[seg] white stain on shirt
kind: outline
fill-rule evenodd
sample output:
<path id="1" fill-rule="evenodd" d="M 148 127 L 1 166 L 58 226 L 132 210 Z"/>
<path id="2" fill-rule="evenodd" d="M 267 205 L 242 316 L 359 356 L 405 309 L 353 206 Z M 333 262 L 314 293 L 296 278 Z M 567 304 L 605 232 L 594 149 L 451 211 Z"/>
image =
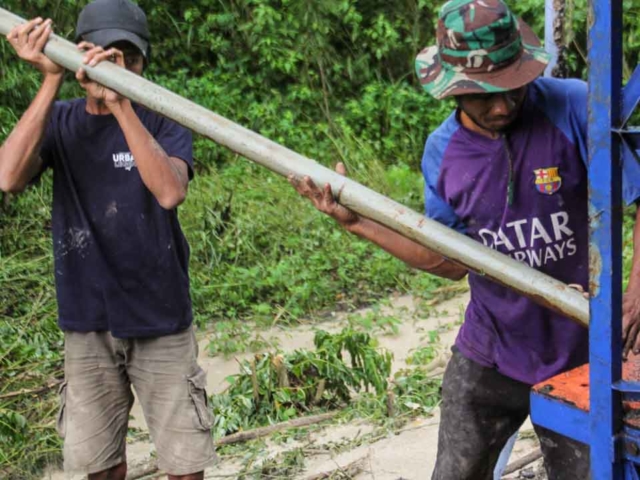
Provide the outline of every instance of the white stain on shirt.
<path id="1" fill-rule="evenodd" d="M 75 227 L 70 227 L 64 235 L 63 239 L 58 241 L 58 250 L 56 253 L 56 258 L 61 258 L 73 252 L 77 253 L 82 258 L 86 257 L 88 247 L 91 243 L 91 232 L 87 229 L 82 229 Z"/>
<path id="2" fill-rule="evenodd" d="M 118 202 L 114 201 L 110 203 L 109 204 L 105 212 L 105 216 L 108 218 L 111 218 L 118 214 L 118 210 L 117 203 Z"/>

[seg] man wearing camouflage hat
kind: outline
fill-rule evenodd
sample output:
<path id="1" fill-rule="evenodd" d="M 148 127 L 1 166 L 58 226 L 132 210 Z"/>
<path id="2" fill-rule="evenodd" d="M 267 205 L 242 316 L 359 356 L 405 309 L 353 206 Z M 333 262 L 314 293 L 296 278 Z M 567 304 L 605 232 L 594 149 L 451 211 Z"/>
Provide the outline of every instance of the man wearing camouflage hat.
<path id="1" fill-rule="evenodd" d="M 159 468 L 168 473 L 170 479 L 202 480 L 204 468 L 216 461 L 211 433 L 213 420 L 205 391 L 206 375 L 197 363 L 198 346 L 193 332 L 188 270 L 189 248 L 178 221 L 177 208 L 184 200 L 193 169 L 191 132 L 88 79 L 83 68 L 75 76 L 86 91 L 86 98 L 55 102 L 63 77 L 63 69 L 45 56 L 42 51 L 52 31 L 51 21 L 38 18 L 17 27 L 6 36 L 19 57 L 37 67 L 44 76 L 41 89 L 0 150 L 0 189 L 19 192 L 47 168 L 53 169 L 53 204 L 52 221 L 59 323 L 65 334 L 65 380 L 60 391 L 61 405 L 57 427 L 64 440 L 64 471 L 87 474 L 90 480 L 125 480 L 127 468 L 125 451 L 128 422 L 135 388 L 156 450 Z M 89 67 L 107 59 L 140 75 L 151 58 L 146 14 L 130 0 L 96 0 L 84 7 L 77 22 L 77 39 Z"/>
<path id="2" fill-rule="evenodd" d="M 588 287 L 588 275 L 587 86 L 583 81 L 539 78 L 550 60 L 530 27 L 516 18 L 501 0 L 452 0 L 442 7 L 437 30 L 437 45 L 422 51 L 415 64 L 423 88 L 438 99 L 454 96 L 458 109 L 428 137 L 422 163 L 425 185 L 426 215 L 488 246 L 568 283 Z M 440 433 L 433 480 L 484 480 L 490 478 L 503 445 L 528 417 L 530 386 L 588 361 L 588 331 L 570 320 L 455 263 L 381 225 L 356 214 L 335 202 L 329 186 L 319 190 L 309 178 L 290 178 L 291 183 L 320 210 L 332 216 L 349 231 L 375 243 L 412 266 L 446 278 L 460 279 L 468 274 L 472 296 L 443 380 Z M 550 480 L 584 479 L 589 477 L 589 447 L 536 426 Z M 632 275 L 624 303 L 625 353 L 638 350 L 640 281 Z M 640 198 L 640 176 L 635 165 L 625 165 L 624 199 L 630 204 Z M 634 272 L 640 271 L 640 262 L 634 257 Z M 338 164 L 337 171 L 344 173 L 344 165 Z"/>

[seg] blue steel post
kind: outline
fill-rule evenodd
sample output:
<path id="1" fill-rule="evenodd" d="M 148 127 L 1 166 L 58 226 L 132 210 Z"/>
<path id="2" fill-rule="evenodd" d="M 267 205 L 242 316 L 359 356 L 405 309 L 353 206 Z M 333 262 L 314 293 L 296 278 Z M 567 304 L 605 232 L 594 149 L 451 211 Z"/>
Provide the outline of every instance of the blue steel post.
<path id="1" fill-rule="evenodd" d="M 591 27 L 589 33 L 589 130 L 590 236 L 590 291 L 592 295 L 590 335 L 590 435 L 592 473 L 594 480 L 621 480 L 624 474 L 620 454 L 616 450 L 615 436 L 621 429 L 621 395 L 613 389 L 613 384 L 621 380 L 621 315 L 622 293 L 621 287 L 622 217 L 620 150 L 619 140 L 612 130 L 621 127 L 622 48 L 622 0 L 591 0 Z"/>

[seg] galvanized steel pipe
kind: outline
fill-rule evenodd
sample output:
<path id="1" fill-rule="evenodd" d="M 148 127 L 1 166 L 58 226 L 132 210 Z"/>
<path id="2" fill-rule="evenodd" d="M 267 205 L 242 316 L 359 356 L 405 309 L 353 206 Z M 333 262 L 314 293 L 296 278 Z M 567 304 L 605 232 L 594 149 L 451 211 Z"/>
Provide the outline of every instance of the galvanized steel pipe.
<path id="1" fill-rule="evenodd" d="M 281 175 L 310 176 L 317 185 L 329 183 L 342 204 L 364 216 L 383 224 L 440 254 L 532 299 L 542 305 L 555 310 L 585 326 L 589 324 L 589 303 L 580 293 L 557 280 L 448 228 L 382 195 L 258 134 L 228 120 L 180 96 L 111 63 L 103 63 L 94 68 L 82 64 L 83 56 L 73 43 L 53 34 L 43 52 L 54 61 L 73 72 L 83 66 L 90 78 L 210 139 L 251 160 Z M 14 27 L 26 21 L 0 7 L 0 33 L 5 35 Z"/>

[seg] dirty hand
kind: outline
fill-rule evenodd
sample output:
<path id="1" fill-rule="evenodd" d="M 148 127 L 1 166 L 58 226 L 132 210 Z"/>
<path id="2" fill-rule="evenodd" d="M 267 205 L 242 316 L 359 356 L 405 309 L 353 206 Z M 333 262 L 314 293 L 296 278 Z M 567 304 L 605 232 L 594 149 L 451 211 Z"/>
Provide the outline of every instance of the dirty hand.
<path id="1" fill-rule="evenodd" d="M 330 184 L 326 184 L 323 189 L 317 187 L 311 179 L 307 176 L 301 179 L 291 174 L 288 179 L 299 194 L 310 199 L 316 209 L 332 217 L 340 224 L 344 227 L 348 227 L 358 222 L 359 217 L 356 213 L 341 205 L 337 202 L 333 195 Z M 343 163 L 336 164 L 336 172 L 346 177 L 346 170 Z"/>
<path id="2" fill-rule="evenodd" d="M 83 63 L 93 68 L 101 62 L 106 60 L 115 63 L 124 68 L 125 66 L 124 55 L 120 50 L 113 48 L 106 50 L 89 42 L 84 41 L 78 44 L 78 49 L 85 52 Z M 82 88 L 86 90 L 89 96 L 103 102 L 108 107 L 119 103 L 124 100 L 124 97 L 100 84 L 89 79 L 84 68 L 80 68 L 76 73 L 76 77 Z"/>
<path id="3" fill-rule="evenodd" d="M 622 307 L 623 311 L 623 358 L 626 359 L 631 350 L 635 355 L 640 353 L 640 324 L 640 292 L 637 293 L 628 291 L 624 294 Z"/>
<path id="4" fill-rule="evenodd" d="M 52 32 L 52 19 L 43 20 L 39 17 L 14 28 L 7 34 L 7 39 L 18 55 L 22 59 L 33 65 L 44 75 L 61 75 L 65 69 L 49 59 L 43 52 L 43 50 Z"/>

